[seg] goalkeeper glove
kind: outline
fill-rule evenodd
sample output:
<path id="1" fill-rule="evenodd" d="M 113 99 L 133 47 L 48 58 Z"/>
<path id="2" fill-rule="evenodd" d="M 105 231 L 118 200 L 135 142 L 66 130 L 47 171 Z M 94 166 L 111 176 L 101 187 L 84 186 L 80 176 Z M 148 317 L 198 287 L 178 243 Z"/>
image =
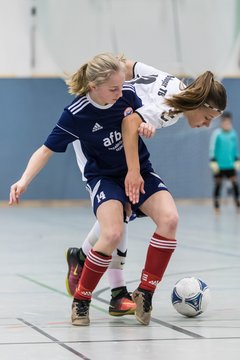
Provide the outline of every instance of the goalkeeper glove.
<path id="1" fill-rule="evenodd" d="M 240 171 L 240 160 L 236 160 L 234 163 L 234 167 L 236 171 Z"/>
<path id="2" fill-rule="evenodd" d="M 213 174 L 215 174 L 219 173 L 219 167 L 217 162 L 213 160 L 211 160 L 209 164 L 211 171 L 212 169 Z"/>

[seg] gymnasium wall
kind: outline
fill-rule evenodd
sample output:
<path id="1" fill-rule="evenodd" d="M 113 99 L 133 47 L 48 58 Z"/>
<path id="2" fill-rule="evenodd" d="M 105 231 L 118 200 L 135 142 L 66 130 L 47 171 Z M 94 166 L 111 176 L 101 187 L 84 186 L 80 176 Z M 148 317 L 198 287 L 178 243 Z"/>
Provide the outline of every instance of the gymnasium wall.
<path id="1" fill-rule="evenodd" d="M 65 83 L 60 79 L 0 79 L 1 116 L 0 151 L 1 177 L 0 196 L 1 201 L 7 199 L 10 185 L 19 178 L 30 156 L 43 142 L 57 121 L 64 107 L 71 100 L 71 96 L 67 94 Z M 177 198 L 204 198 L 210 196 L 212 184 L 210 171 L 208 167 L 208 153 L 209 137 L 213 128 L 190 129 L 185 119 L 181 119 L 177 124 L 167 128 L 158 130 L 154 138 L 146 141 L 151 154 L 151 159 L 156 171 L 163 177 L 170 189 Z M 65 154 L 55 154 L 40 174 L 34 179 L 23 199 L 85 199 L 89 197 L 86 191 L 76 164 L 75 156 L 71 144 Z M 224 83 L 230 96 L 228 106 L 234 114 L 236 128 L 240 134 L 240 79 L 225 79 Z M 218 121 L 216 119 L 213 126 L 217 125 Z"/>
<path id="2" fill-rule="evenodd" d="M 42 143 L 57 121 L 64 107 L 72 99 L 67 92 L 63 78 L 96 53 L 106 51 L 117 53 L 124 53 L 127 57 L 145 62 L 179 76 L 183 75 L 193 77 L 209 68 L 225 83 L 228 93 L 228 109 L 233 112 L 236 130 L 240 133 L 240 81 L 239 54 L 240 4 L 239 0 L 73 0 L 0 0 L 0 45 L 1 49 L 0 64 L 0 169 L 0 200 L 8 200 L 9 186 L 18 179 L 25 167 L 30 156 Z M 212 181 L 208 163 L 208 146 L 211 129 L 190 129 L 183 118 L 175 125 L 169 128 L 159 130 L 154 138 L 147 141 L 155 169 L 164 179 L 175 197 L 180 198 L 205 198 L 211 195 Z M 72 147 L 70 146 L 65 154 L 55 154 L 44 169 L 30 185 L 23 199 L 89 199 L 78 170 Z"/>
<path id="3" fill-rule="evenodd" d="M 137 59 L 174 74 L 195 75 L 207 69 L 211 69 L 219 76 L 232 76 L 239 73 L 240 0 L 85 0 L 0 0 L 0 43 L 1 47 L 0 68 L 0 74 L 16 76 L 60 75 L 74 71 L 81 64 L 97 53 L 107 51 L 118 53 L 124 53 L 128 58 Z"/>

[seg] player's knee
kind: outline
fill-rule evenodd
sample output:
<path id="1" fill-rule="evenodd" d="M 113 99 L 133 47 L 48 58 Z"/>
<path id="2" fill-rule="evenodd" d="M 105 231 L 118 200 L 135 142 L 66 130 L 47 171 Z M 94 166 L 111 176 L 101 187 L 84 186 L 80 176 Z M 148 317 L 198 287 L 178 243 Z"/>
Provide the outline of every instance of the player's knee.
<path id="1" fill-rule="evenodd" d="M 171 230 L 176 230 L 178 225 L 179 220 L 179 216 L 177 212 L 171 212 L 173 213 L 169 214 L 168 221 L 169 226 Z"/>
<path id="2" fill-rule="evenodd" d="M 123 234 L 123 227 L 121 226 L 117 226 L 116 224 L 116 226 L 108 228 L 104 233 L 104 237 L 105 237 L 107 243 L 111 244 L 111 246 L 117 247 L 120 242 L 121 242 Z"/>
<path id="3" fill-rule="evenodd" d="M 179 219 L 178 213 L 174 211 L 167 211 L 161 216 L 160 221 L 162 223 L 164 223 L 165 228 L 168 228 L 169 232 L 173 232 L 176 231 L 178 225 Z"/>

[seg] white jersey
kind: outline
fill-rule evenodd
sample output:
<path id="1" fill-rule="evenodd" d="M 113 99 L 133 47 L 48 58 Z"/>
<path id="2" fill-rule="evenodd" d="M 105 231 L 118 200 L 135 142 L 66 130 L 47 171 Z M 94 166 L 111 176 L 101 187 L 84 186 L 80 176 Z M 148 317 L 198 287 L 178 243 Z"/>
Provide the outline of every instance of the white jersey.
<path id="1" fill-rule="evenodd" d="M 153 125 L 157 128 L 161 128 L 175 124 L 183 114 L 181 113 L 174 115 L 169 115 L 169 111 L 171 108 L 165 104 L 164 99 L 181 92 L 185 86 L 179 79 L 174 76 L 156 69 L 153 67 L 137 62 L 134 67 L 134 79 L 129 81 L 129 83 L 133 84 L 136 90 L 137 95 L 142 99 L 143 106 L 134 111 L 139 114 L 144 121 Z"/>

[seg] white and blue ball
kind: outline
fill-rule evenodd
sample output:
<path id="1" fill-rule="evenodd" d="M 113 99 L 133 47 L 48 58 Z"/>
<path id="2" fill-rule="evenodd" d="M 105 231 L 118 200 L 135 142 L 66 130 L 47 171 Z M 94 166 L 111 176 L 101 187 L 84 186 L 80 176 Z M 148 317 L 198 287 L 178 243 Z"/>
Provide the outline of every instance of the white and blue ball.
<path id="1" fill-rule="evenodd" d="M 180 280 L 176 283 L 172 292 L 172 302 L 173 306 L 177 312 L 187 317 L 193 317 L 199 315 L 205 311 L 210 301 L 210 291 L 206 283 L 201 280 L 194 277 L 187 277 Z"/>

